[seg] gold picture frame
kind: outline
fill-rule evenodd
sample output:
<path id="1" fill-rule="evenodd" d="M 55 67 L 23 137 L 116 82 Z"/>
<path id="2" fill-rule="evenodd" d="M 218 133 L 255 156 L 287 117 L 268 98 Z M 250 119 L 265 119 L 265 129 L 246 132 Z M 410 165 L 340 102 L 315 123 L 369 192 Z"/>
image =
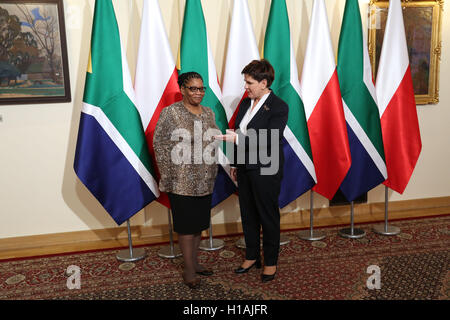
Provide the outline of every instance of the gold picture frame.
<path id="1" fill-rule="evenodd" d="M 403 13 L 407 43 L 415 96 L 416 104 L 420 105 L 427 104 L 437 104 L 439 101 L 439 66 L 441 58 L 441 24 L 443 8 L 443 0 L 402 0 Z M 382 45 L 388 10 L 389 0 L 370 0 L 369 7 L 369 52 L 373 73 L 373 78 L 376 79 L 376 73 Z"/>

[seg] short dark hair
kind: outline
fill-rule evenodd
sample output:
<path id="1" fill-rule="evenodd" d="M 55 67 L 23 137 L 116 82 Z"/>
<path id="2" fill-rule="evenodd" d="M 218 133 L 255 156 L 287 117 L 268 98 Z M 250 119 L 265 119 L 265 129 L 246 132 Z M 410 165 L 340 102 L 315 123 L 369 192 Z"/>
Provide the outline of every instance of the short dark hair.
<path id="1" fill-rule="evenodd" d="M 187 72 L 180 74 L 178 77 L 178 81 L 177 81 L 180 88 L 181 90 L 181 87 L 186 85 L 191 79 L 200 79 L 203 83 L 203 79 L 202 77 L 199 73 L 195 72 Z"/>
<path id="2" fill-rule="evenodd" d="M 265 58 L 260 60 L 254 60 L 250 62 L 247 66 L 245 66 L 241 73 L 245 75 L 248 75 L 259 82 L 265 79 L 267 80 L 267 87 L 269 88 L 274 80 L 275 76 L 275 71 L 271 64 Z"/>

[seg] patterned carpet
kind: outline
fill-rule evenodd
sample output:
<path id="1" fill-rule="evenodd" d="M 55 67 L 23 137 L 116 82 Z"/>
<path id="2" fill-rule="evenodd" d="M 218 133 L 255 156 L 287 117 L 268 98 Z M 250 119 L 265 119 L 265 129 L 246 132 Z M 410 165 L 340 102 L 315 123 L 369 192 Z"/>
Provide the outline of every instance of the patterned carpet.
<path id="1" fill-rule="evenodd" d="M 431 218 L 398 221 L 392 224 L 402 228 L 398 236 L 381 236 L 372 232 L 372 224 L 356 225 L 367 232 L 367 237 L 356 240 L 342 238 L 337 233 L 342 227 L 321 228 L 327 236 L 323 241 L 310 242 L 297 238 L 298 230 L 283 232 L 291 241 L 282 247 L 279 260 L 279 268 L 275 281 L 263 284 L 260 280 L 260 270 L 252 269 L 248 274 L 236 275 L 232 272 L 243 260 L 244 251 L 234 246 L 239 236 L 222 238 L 225 242 L 225 248 L 215 251 L 201 251 L 199 256 L 201 263 L 212 268 L 215 275 L 202 278 L 201 288 L 193 290 L 181 283 L 182 258 L 170 259 L 160 258 L 157 254 L 161 246 L 146 246 L 147 258 L 135 263 L 122 263 L 116 259 L 117 250 L 110 250 L 27 259 L 0 261 L 0 300 L 35 300 L 39 299 L 86 300 L 256 300 L 266 299 L 275 300 L 387 300 L 419 299 L 424 300 L 448 300 L 450 296 L 449 250 L 450 246 L 450 215 Z M 66 272 L 70 265 L 79 266 L 81 271 L 81 289 L 68 290 L 67 283 L 69 276 Z M 379 266 L 381 289 L 368 289 L 366 282 L 371 275 L 366 269 L 372 265 Z"/>

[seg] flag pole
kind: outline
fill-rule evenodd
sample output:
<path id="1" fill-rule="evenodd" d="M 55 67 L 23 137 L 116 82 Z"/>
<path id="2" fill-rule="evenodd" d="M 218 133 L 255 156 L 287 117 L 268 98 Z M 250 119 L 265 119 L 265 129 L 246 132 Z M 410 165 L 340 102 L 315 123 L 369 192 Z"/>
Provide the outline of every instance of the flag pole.
<path id="1" fill-rule="evenodd" d="M 238 240 L 237 240 L 235 244 L 236 246 L 237 247 L 241 249 L 245 249 L 246 247 L 245 239 L 246 238 L 242 237 Z M 290 238 L 284 235 L 280 234 L 280 246 L 282 246 L 290 243 Z"/>
<path id="2" fill-rule="evenodd" d="M 245 239 L 246 238 L 242 237 L 238 240 L 237 240 L 235 244 L 236 246 L 237 247 L 241 249 L 245 249 L 246 247 Z M 284 235 L 280 234 L 280 246 L 282 246 L 290 243 L 290 238 Z"/>
<path id="3" fill-rule="evenodd" d="M 202 240 L 200 243 L 199 248 L 203 250 L 210 251 L 218 250 L 224 247 L 225 245 L 223 240 L 219 239 L 213 239 L 212 224 L 211 219 L 210 217 L 209 237 L 209 239 Z"/>
<path id="4" fill-rule="evenodd" d="M 171 211 L 168 207 L 167 212 L 168 210 L 168 223 L 169 229 L 170 245 L 164 247 L 159 250 L 158 255 L 159 256 L 163 258 L 175 258 L 181 256 L 182 254 L 178 246 L 176 247 L 174 246 L 173 237 L 172 219 L 171 215 Z"/>
<path id="5" fill-rule="evenodd" d="M 128 238 L 129 246 L 129 250 L 122 250 L 118 253 L 116 257 L 119 261 L 128 262 L 132 262 L 140 260 L 146 257 L 146 253 L 144 249 L 140 248 L 136 249 L 133 250 L 129 219 L 127 221 Z"/>
<path id="6" fill-rule="evenodd" d="M 339 235 L 345 238 L 356 239 L 364 237 L 367 234 L 364 230 L 356 228 L 355 230 L 354 225 L 354 203 L 355 202 L 351 201 L 351 215 L 350 213 L 351 220 L 351 224 L 350 228 L 346 228 L 339 230 Z"/>
<path id="7" fill-rule="evenodd" d="M 289 243 L 290 243 L 290 239 L 285 235 L 281 235 L 280 233 L 280 246 L 285 245 Z"/>
<path id="8" fill-rule="evenodd" d="M 298 236 L 300 239 L 312 241 L 316 241 L 324 239 L 327 236 L 322 232 L 313 230 L 313 192 L 311 189 L 310 196 L 310 229 L 309 231 L 305 230 L 299 232 Z"/>
<path id="9" fill-rule="evenodd" d="M 244 249 L 246 248 L 245 238 L 243 237 L 236 241 L 235 245 L 239 248 Z M 280 246 L 282 246 L 290 243 L 290 238 L 284 235 L 280 234 Z"/>
<path id="10" fill-rule="evenodd" d="M 385 221 L 384 226 L 382 225 L 378 225 L 373 228 L 373 231 L 378 234 L 383 235 L 396 235 L 400 233 L 400 228 L 399 228 L 395 226 L 389 226 L 388 223 L 388 188 L 389 187 L 385 186 Z"/>

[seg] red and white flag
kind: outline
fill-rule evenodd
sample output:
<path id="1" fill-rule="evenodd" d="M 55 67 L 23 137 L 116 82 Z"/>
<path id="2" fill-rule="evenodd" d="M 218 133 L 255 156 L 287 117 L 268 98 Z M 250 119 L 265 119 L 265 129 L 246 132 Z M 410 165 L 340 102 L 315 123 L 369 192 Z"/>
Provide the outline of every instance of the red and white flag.
<path id="1" fill-rule="evenodd" d="M 177 83 L 178 75 L 160 11 L 159 5 L 157 0 L 144 0 L 141 28 L 135 80 L 136 105 L 140 114 L 148 145 L 156 169 L 157 169 L 153 146 L 153 136 L 156 124 L 159 118 L 160 113 L 163 108 L 173 103 L 182 99 L 178 84 Z M 158 201 L 169 208 L 168 195 L 162 192 Z"/>
<path id="2" fill-rule="evenodd" d="M 376 81 L 376 91 L 380 116 L 388 179 L 383 183 L 388 187 L 402 194 L 408 183 L 418 159 L 422 146 L 414 94 L 405 33 L 402 10 L 400 0 L 390 0 L 388 15 Z"/>
<path id="3" fill-rule="evenodd" d="M 234 123 L 240 102 L 246 97 L 244 86 L 243 76 L 241 72 L 245 66 L 253 60 L 257 60 L 260 58 L 256 42 L 251 19 L 248 7 L 247 0 L 235 0 L 233 10 L 229 36 L 228 48 L 223 82 L 222 97 L 222 102 L 226 113 L 230 128 L 234 128 Z"/>
<path id="4" fill-rule="evenodd" d="M 317 184 L 313 187 L 314 191 L 329 199 L 332 199 L 346 175 L 351 165 L 351 158 L 345 118 L 336 67 L 334 53 L 330 36 L 326 10 L 324 0 L 315 0 L 314 2 L 301 81 L 301 95 L 304 105 L 307 124 L 309 132 L 314 165 L 317 177 Z"/>

